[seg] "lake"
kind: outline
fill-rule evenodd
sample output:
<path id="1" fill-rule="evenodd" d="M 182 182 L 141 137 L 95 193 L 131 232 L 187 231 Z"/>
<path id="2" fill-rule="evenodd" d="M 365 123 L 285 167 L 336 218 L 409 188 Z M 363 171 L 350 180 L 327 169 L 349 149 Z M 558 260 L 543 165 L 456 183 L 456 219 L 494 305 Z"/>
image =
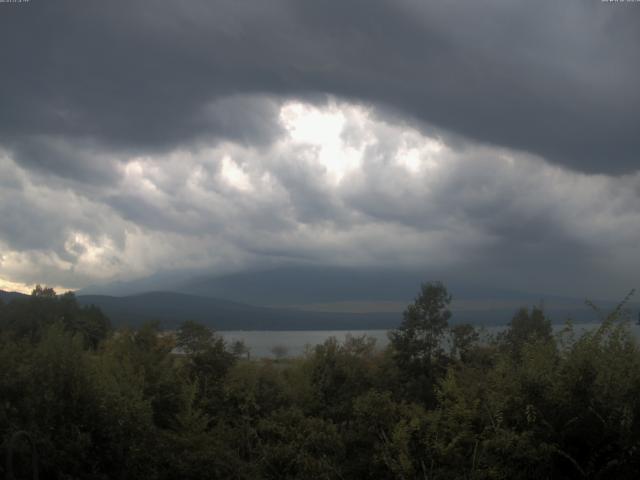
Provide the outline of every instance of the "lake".
<path id="1" fill-rule="evenodd" d="M 217 332 L 228 342 L 233 342 L 239 340 L 243 341 L 250 350 L 252 357 L 274 357 L 272 350 L 275 347 L 285 347 L 287 356 L 297 356 L 303 354 L 306 348 L 320 344 L 332 336 L 343 342 L 346 335 L 359 336 L 366 335 L 376 339 L 376 345 L 380 348 L 384 348 L 389 342 L 387 334 L 389 330 L 320 330 L 318 331 L 221 331 Z M 577 333 L 594 328 L 599 324 L 593 323 L 581 323 L 573 325 Z M 504 330 L 505 326 L 489 326 L 483 328 L 485 333 L 491 335 Z M 640 336 L 640 327 L 632 323 L 631 329 L 638 336 Z M 552 326 L 557 333 L 564 328 L 564 324 L 556 324 Z"/>
<path id="2" fill-rule="evenodd" d="M 286 347 L 286 356 L 297 356 L 303 354 L 308 345 L 312 347 L 322 343 L 330 337 L 335 337 L 342 342 L 347 334 L 354 336 L 366 335 L 376 339 L 376 345 L 382 348 L 388 344 L 387 334 L 388 330 L 323 330 L 319 331 L 217 331 L 228 342 L 243 341 L 250 350 L 252 357 L 273 357 L 272 349 L 279 346 Z"/>

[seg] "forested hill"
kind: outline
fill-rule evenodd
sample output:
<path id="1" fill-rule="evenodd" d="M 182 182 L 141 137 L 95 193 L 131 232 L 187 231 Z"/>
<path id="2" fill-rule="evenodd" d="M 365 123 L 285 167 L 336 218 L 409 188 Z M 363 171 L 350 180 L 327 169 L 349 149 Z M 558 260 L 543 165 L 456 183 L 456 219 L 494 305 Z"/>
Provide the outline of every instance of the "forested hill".
<path id="1" fill-rule="evenodd" d="M 114 325 L 138 326 L 148 320 L 159 320 L 163 328 L 174 328 L 185 320 L 194 320 L 205 324 L 217 330 L 323 330 L 346 329 L 383 329 L 394 328 L 401 321 L 401 316 L 396 313 L 340 313 L 314 312 L 260 307 L 218 299 L 170 292 L 152 292 L 144 294 L 122 297 L 95 295 L 78 296 L 78 301 L 85 305 L 93 304 L 99 307 L 111 320 Z"/>
<path id="2" fill-rule="evenodd" d="M 589 332 L 568 326 L 557 336 L 541 308 L 519 309 L 502 332 L 488 338 L 469 324 L 451 325 L 450 297 L 443 283 L 425 283 L 396 329 L 390 330 L 388 346 L 379 349 L 372 337 L 347 335 L 342 343 L 332 337 L 295 358 L 252 358 L 243 342 L 229 343 L 203 324 L 185 320 L 173 335 L 163 335 L 153 323 L 134 329 L 114 330 L 100 308 L 79 305 L 73 293 L 56 295 L 53 289 L 37 287 L 31 297 L 0 304 L 0 459 L 0 478 L 32 478 L 33 464 L 42 478 L 102 480 L 127 478 L 139 480 L 207 479 L 264 480 L 297 479 L 396 479 L 635 479 L 640 468 L 640 346 L 625 317 L 626 300 Z M 219 300 L 219 306 L 243 316 L 262 310 Z M 139 296 L 141 302 L 163 307 L 163 293 Z"/>
<path id="3" fill-rule="evenodd" d="M 162 328 L 173 329 L 185 320 L 197 321 L 218 330 L 337 330 L 394 329 L 402 320 L 402 312 L 381 312 L 359 313 L 308 311 L 302 309 L 270 308 L 208 297 L 172 292 L 150 292 L 135 295 L 123 296 L 91 295 L 77 295 L 78 302 L 82 305 L 96 305 L 108 316 L 114 326 L 139 326 L 148 321 L 159 320 Z M 456 308 L 456 301 L 454 297 L 452 323 L 470 323 L 476 325 L 506 325 L 517 308 L 509 304 L 504 305 L 484 303 Z M 558 305 L 550 304 L 544 310 L 553 323 L 562 323 L 569 317 L 580 324 L 598 321 L 592 310 L 579 300 L 575 299 Z M 0 297 L 5 303 L 24 294 L 0 291 Z M 612 308 L 611 302 L 597 302 L 605 310 Z M 635 317 L 639 306 L 628 304 Z"/>
<path id="4" fill-rule="evenodd" d="M 96 305 L 106 314 L 115 327 L 122 326 L 138 327 L 149 321 L 159 321 L 161 328 L 174 329 L 185 320 L 197 321 L 219 331 L 230 330 L 357 330 L 388 329 L 395 328 L 400 322 L 403 315 L 399 312 L 359 313 L 304 311 L 306 310 L 261 307 L 221 299 L 171 292 L 151 292 L 128 296 L 88 295 L 77 295 L 78 303 L 83 306 Z M 453 321 L 469 321 L 479 324 L 505 323 L 514 310 L 501 311 L 460 312 Z M 0 299 L 6 302 L 28 295 L 0 290 Z"/>
<path id="5" fill-rule="evenodd" d="M 0 291 L 0 300 L 6 303 L 7 303 L 14 299 L 17 299 L 26 297 L 26 295 L 21 293 L 15 292 L 9 292 L 1 290 Z"/>

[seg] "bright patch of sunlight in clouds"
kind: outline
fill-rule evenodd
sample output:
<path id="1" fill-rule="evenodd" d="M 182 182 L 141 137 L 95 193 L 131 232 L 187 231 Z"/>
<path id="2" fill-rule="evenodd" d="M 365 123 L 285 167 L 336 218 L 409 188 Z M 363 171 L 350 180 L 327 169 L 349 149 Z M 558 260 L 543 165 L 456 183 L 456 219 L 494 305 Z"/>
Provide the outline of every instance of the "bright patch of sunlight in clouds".
<path id="1" fill-rule="evenodd" d="M 277 133 L 270 141 L 252 144 L 232 139 L 203 138 L 192 144 L 142 155 L 122 155 L 107 166 L 114 169 L 113 182 L 90 186 L 62 179 L 49 185 L 37 174 L 18 166 L 9 154 L 0 158 L 0 184 L 11 185 L 0 192 L 0 288 L 29 292 L 36 282 L 77 288 L 94 283 L 148 276 L 160 271 L 204 271 L 229 272 L 256 267 L 303 264 L 329 265 L 339 259 L 341 266 L 411 268 L 439 271 L 483 272 L 483 265 L 504 266 L 504 281 L 511 284 L 514 261 L 526 264 L 528 274 L 518 286 L 528 289 L 530 281 L 551 288 L 544 266 L 547 258 L 563 258 L 566 273 L 601 257 L 627 278 L 632 278 L 638 266 L 636 251 L 640 225 L 637 193 L 640 177 L 617 178 L 581 174 L 559 168 L 517 151 L 486 145 L 454 142 L 361 105 L 335 100 L 320 104 L 281 100 L 271 120 Z M 612 254 L 624 248 L 631 262 Z M 554 275 L 559 285 L 571 276 Z"/>
<path id="2" fill-rule="evenodd" d="M 99 239 L 92 238 L 90 235 L 80 232 L 74 232 L 69 235 L 65 244 L 65 250 L 71 255 L 76 257 L 76 268 L 82 271 L 91 272 L 97 269 L 102 270 L 103 275 L 109 276 L 118 272 L 113 268 L 118 266 L 115 260 L 117 256 L 118 252 L 112 240 L 107 237 L 103 236 Z"/>
<path id="3" fill-rule="evenodd" d="M 2 278 L 0 278 L 0 290 L 23 293 L 28 294 L 34 289 L 35 285 L 27 285 L 23 283 L 9 281 Z"/>
<path id="4" fill-rule="evenodd" d="M 222 158 L 221 174 L 224 179 L 232 186 L 242 191 L 248 191 L 252 190 L 251 182 L 249 177 L 230 156 L 227 155 Z"/>
<path id="5" fill-rule="evenodd" d="M 332 103 L 329 107 L 321 108 L 308 104 L 297 102 L 290 102 L 282 106 L 280 113 L 280 119 L 287 131 L 291 140 L 296 143 L 311 145 L 317 149 L 317 160 L 326 170 L 327 174 L 334 183 L 339 183 L 346 174 L 356 169 L 361 165 L 363 153 L 363 145 L 358 148 L 345 142 L 342 134 L 347 122 L 348 116 L 362 123 L 367 120 L 367 111 L 361 107 L 349 105 L 339 105 Z"/>
<path id="6" fill-rule="evenodd" d="M 410 173 L 417 174 L 423 169 L 427 169 L 431 170 L 437 168 L 442 157 L 446 151 L 446 147 L 442 141 L 438 139 L 425 136 L 416 131 L 409 130 L 402 133 L 402 145 L 397 152 L 395 158 L 397 163 L 407 169 Z"/>

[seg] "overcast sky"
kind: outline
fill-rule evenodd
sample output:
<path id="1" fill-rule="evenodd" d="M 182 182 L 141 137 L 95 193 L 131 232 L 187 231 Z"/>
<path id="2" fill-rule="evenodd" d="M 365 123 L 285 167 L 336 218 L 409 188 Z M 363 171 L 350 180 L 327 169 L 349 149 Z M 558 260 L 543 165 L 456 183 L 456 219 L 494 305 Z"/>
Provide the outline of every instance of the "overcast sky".
<path id="1" fill-rule="evenodd" d="M 312 0 L 203 0 L 33 1 L 0 5 L 0 289 L 26 289 L 39 282 L 67 289 L 173 271 L 216 274 L 294 265 L 392 268 L 460 278 L 501 288 L 618 298 L 640 284 L 640 3 L 592 0 L 538 1 Z"/>

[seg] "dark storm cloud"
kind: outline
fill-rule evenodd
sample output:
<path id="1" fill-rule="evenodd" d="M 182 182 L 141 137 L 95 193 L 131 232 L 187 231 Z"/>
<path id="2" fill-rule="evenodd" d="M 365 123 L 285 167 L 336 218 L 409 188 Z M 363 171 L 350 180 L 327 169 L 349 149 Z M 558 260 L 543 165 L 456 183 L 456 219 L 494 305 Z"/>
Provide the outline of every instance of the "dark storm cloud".
<path id="1" fill-rule="evenodd" d="M 135 1 L 125 2 L 69 1 L 49 2 L 33 0 L 27 4 L 0 4 L 0 62 L 3 74 L 0 96 L 0 144 L 15 149 L 22 164 L 40 166 L 47 162 L 41 143 L 34 147 L 32 136 L 92 142 L 106 150 L 158 151 L 185 144 L 203 137 L 227 138 L 249 144 L 269 142 L 278 133 L 272 120 L 278 109 L 262 96 L 225 105 L 226 99 L 250 93 L 315 98 L 323 92 L 367 102 L 409 118 L 437 126 L 475 140 L 532 152 L 556 163 L 587 172 L 621 173 L 637 170 L 640 147 L 640 91 L 637 87 L 640 69 L 640 10 L 636 4 L 614 5 L 597 1 L 481 2 L 356 1 L 322 2 L 309 0 L 239 1 Z M 50 168 L 64 175 L 66 166 L 53 147 Z M 71 155 L 65 161 L 79 165 L 97 160 Z"/>
<path id="2" fill-rule="evenodd" d="M 40 181 L 34 183 L 34 178 L 27 176 L 13 165 L 0 157 L 0 174 L 11 181 L 12 185 L 0 184 L 0 254 L 13 251 L 22 252 L 36 251 L 47 252 L 54 252 L 62 258 L 68 259 L 71 252 L 67 251 L 69 235 L 75 231 L 81 231 L 90 236 L 110 235 L 114 241 L 118 239 L 118 221 L 111 215 L 105 215 L 105 209 L 99 204 L 78 195 L 68 188 L 57 188 L 43 185 Z"/>
<path id="3" fill-rule="evenodd" d="M 637 271 L 640 200 L 637 191 L 640 174 L 617 177 L 581 174 L 550 165 L 531 155 L 468 143 L 462 149 L 380 117 L 357 106 L 344 103 L 324 108 L 302 105 L 293 108 L 303 116 L 292 122 L 304 126 L 306 115 L 321 123 L 310 125 L 321 134 L 309 142 L 296 140 L 296 132 L 288 130 L 274 142 L 259 149 L 233 142 L 130 158 L 120 165 L 118 183 L 84 186 L 75 179 L 67 180 L 25 168 L 11 158 L 11 152 L 0 155 L 0 280 L 19 282 L 37 281 L 69 286 L 146 276 L 162 270 L 207 274 L 260 268 L 302 265 L 392 269 L 424 274 L 426 278 L 463 278 L 469 281 L 529 290 L 581 293 L 605 283 L 613 296 L 627 288 Z M 359 163 L 348 169 L 326 157 L 327 151 L 343 155 L 358 149 Z M 341 129 L 333 127 L 341 117 L 345 119 Z"/>
<path id="4" fill-rule="evenodd" d="M 101 146 L 93 144 L 93 142 L 72 137 L 39 135 L 19 135 L 10 139 L 5 145 L 16 161 L 29 168 L 44 173 L 55 173 L 60 176 L 91 185 L 99 185 L 114 182 L 119 176 L 115 168 L 115 162 L 113 156 L 107 155 Z"/>
<path id="5" fill-rule="evenodd" d="M 70 286 L 177 271 L 205 274 L 297 265 L 393 269 L 541 291 L 579 291 L 604 284 L 614 295 L 637 279 L 640 207 L 639 134 L 640 4 L 613 5 L 597 1 L 479 2 L 257 0 L 120 2 L 32 0 L 23 4 L 0 5 L 0 281 L 50 283 Z"/>

